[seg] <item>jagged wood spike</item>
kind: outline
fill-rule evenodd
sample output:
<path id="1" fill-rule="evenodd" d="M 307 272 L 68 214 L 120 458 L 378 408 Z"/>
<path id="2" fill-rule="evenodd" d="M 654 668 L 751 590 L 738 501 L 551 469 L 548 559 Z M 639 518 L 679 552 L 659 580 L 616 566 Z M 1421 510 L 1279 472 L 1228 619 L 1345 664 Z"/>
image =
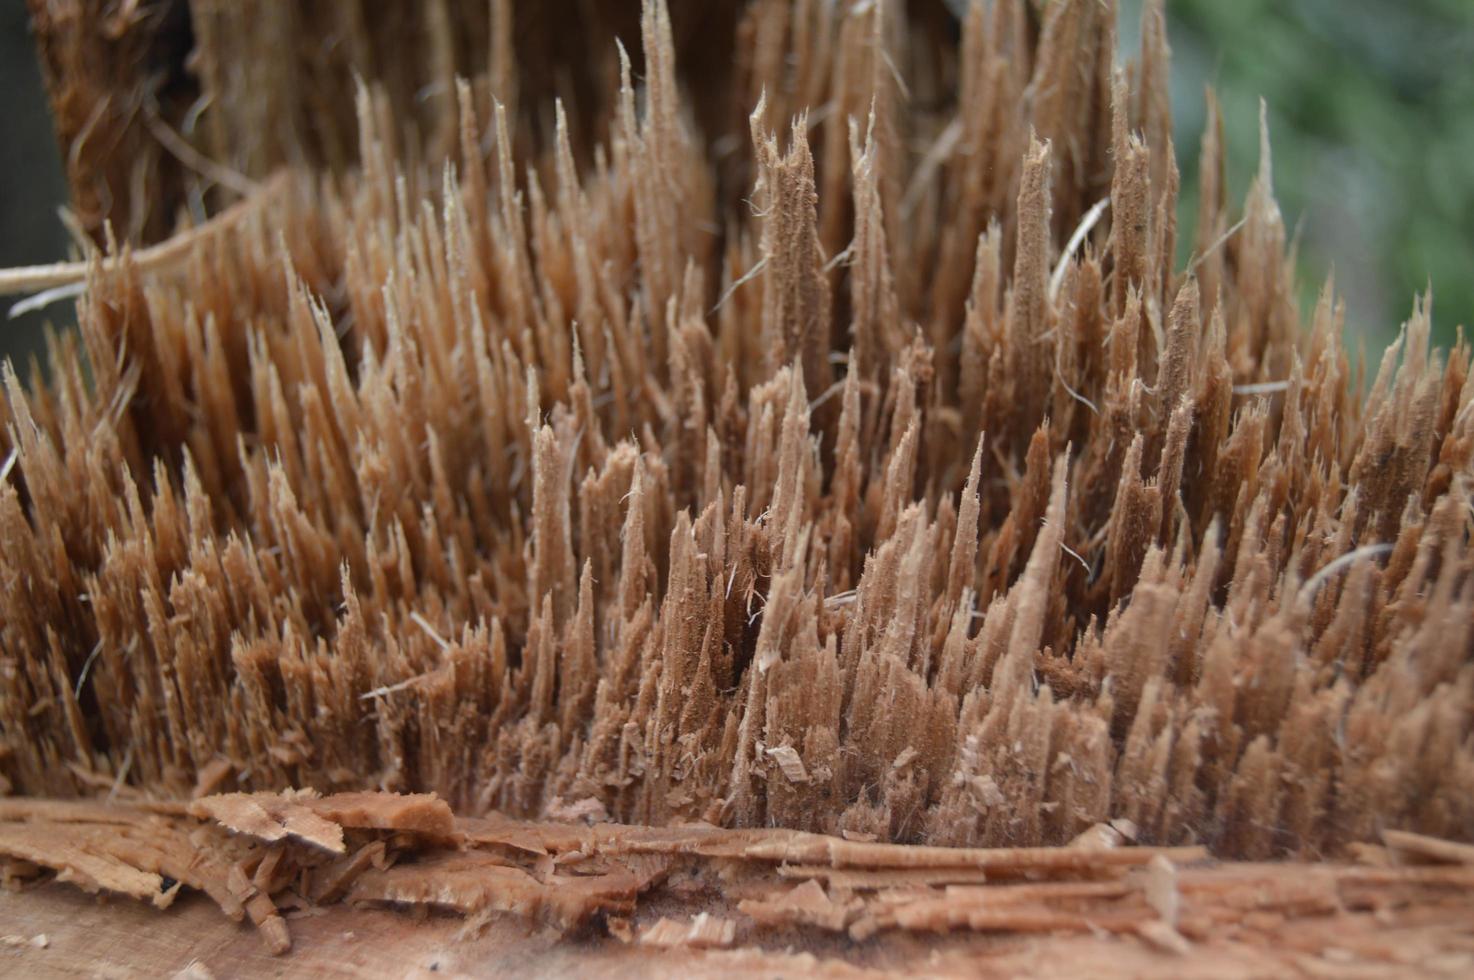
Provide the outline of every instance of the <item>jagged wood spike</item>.
<path id="1" fill-rule="evenodd" d="M 297 157 L 222 222 L 171 247 L 89 258 L 77 334 L 53 342 L 50 378 L 5 371 L 0 428 L 0 791 L 56 798 L 304 790 L 437 792 L 465 818 L 770 825 L 905 845 L 1062 846 L 1129 819 L 1144 843 L 1205 845 L 1222 858 L 1349 855 L 1383 826 L 1467 843 L 1474 832 L 1474 553 L 1470 553 L 1474 375 L 1469 344 L 1434 352 L 1426 297 L 1362 395 L 1342 343 L 1334 285 L 1302 325 L 1265 141 L 1239 229 L 1225 201 L 1221 124 L 1211 98 L 1194 266 L 1172 267 L 1176 192 L 1161 4 L 1148 4 L 1141 69 L 1109 76 L 1112 4 L 1055 3 L 1037 32 L 1024 0 L 974 4 L 958 40 L 903 5 L 648 3 L 628 23 L 643 39 L 642 70 L 614 43 L 555 90 L 508 36 L 537 25 L 521 4 L 493 3 L 467 48 L 493 71 L 405 109 L 409 63 L 321 97 L 336 121 Z M 355 891 L 375 859 L 342 854 L 327 894 L 424 899 L 386 866 Z M 432 4 L 423 43 L 436 79 L 463 67 L 456 5 Z M 731 30 L 711 32 L 736 80 L 714 94 L 688 57 L 699 7 Z M 213 123 L 200 131 L 255 181 L 280 162 L 245 133 L 235 145 Z M 772 854 L 807 868 L 838 844 L 778 836 Z M 1109 189 L 1110 222 L 1068 238 Z M 88 864 L 125 891 L 153 880 Z M 354 59 L 381 48 L 347 24 Z M 846 929 L 891 928 L 875 908 Z M 283 29 L 265 22 L 244 51 Z"/>

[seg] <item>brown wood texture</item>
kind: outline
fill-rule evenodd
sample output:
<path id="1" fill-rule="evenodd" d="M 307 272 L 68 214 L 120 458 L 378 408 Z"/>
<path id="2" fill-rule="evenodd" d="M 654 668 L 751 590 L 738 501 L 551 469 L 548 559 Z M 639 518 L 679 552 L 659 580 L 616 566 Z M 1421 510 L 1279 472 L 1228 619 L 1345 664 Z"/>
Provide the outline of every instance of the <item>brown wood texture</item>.
<path id="1" fill-rule="evenodd" d="M 333 977 L 350 978 L 591 975 L 635 978 L 727 976 L 859 976 L 898 973 L 935 976 L 1140 977 L 1461 977 L 1474 972 L 1474 919 L 1470 907 L 1273 920 L 1249 917 L 1237 931 L 1176 956 L 1133 937 L 1099 935 L 916 937 L 896 935 L 861 944 L 805 942 L 791 937 L 763 948 L 703 951 L 652 949 L 601 936 L 562 937 L 511 918 L 492 921 L 477 935 L 462 938 L 462 920 L 434 915 L 418 920 L 386 910 L 333 908 L 292 920 L 295 949 L 285 957 L 270 956 L 249 925 L 228 921 L 200 895 L 186 898 L 167 914 L 127 900 L 100 900 L 55 882 L 20 894 L 0 893 L 0 975 L 35 977 L 170 977 L 194 967 L 194 977 Z M 44 948 L 30 943 L 38 934 L 47 937 Z"/>
<path id="2" fill-rule="evenodd" d="M 142 242 L 166 235 L 186 198 L 218 222 L 88 270 L 77 338 L 56 343 L 48 381 L 5 380 L 0 416 L 0 820 L 0 970 L 20 976 L 614 975 L 1461 976 L 1474 973 L 1474 524 L 1474 364 L 1468 344 L 1435 355 L 1425 302 L 1361 400 L 1332 290 L 1304 323 L 1267 154 L 1238 221 L 1208 192 L 1194 262 L 1180 270 L 1161 3 L 1151 6 L 1138 70 L 1117 74 L 1112 3 L 981 4 L 952 39 L 929 38 L 900 3 L 745 2 L 720 72 L 685 47 L 663 0 L 641 3 L 642 71 L 614 46 L 615 25 L 553 21 L 552 64 L 604 50 L 562 88 L 528 50 L 460 51 L 448 2 L 390 5 L 331 62 L 282 3 L 119 4 L 118 12 L 189 10 L 199 73 L 171 99 L 137 82 L 175 21 L 77 18 L 102 4 L 31 0 L 84 228 Z M 178 143 L 195 78 L 210 97 L 193 144 Z M 522 36 L 510 4 L 492 3 L 486 41 Z M 30 289 L 78 281 L 70 264 L 10 276 Z M 360 97 L 337 70 L 391 56 Z M 1203 172 L 1222 172 L 1223 146 L 1205 139 Z M 364 3 L 316 7 L 330 25 Z M 561 8 L 518 3 L 540 25 Z"/>
<path id="3" fill-rule="evenodd" d="M 210 795 L 191 804 L 0 800 L 0 869 L 9 888 L 0 893 L 0 972 L 31 976 L 558 976 L 853 975 L 874 972 L 936 975 L 1249 976 L 1460 976 L 1474 968 L 1474 866 L 1457 843 L 1391 831 L 1384 844 L 1354 847 L 1357 862 L 1214 862 L 1203 848 L 1132 847 L 1106 826 L 1063 848 L 940 848 L 851 841 L 798 831 L 553 823 L 497 817 L 457 818 L 433 795 L 287 793 Z"/>

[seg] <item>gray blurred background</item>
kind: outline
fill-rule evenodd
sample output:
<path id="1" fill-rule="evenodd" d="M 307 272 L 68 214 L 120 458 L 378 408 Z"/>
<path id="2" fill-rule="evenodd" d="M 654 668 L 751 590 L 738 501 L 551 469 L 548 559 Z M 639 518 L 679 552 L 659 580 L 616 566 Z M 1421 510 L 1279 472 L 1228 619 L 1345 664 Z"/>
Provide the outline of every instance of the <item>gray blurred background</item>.
<path id="1" fill-rule="evenodd" d="M 1452 342 L 1455 325 L 1474 322 L 1474 0 L 1168 0 L 1169 37 L 1173 50 L 1173 105 L 1184 192 L 1180 216 L 1181 240 L 1190 244 L 1196 209 L 1196 154 L 1203 124 L 1205 83 L 1218 89 L 1225 121 L 1230 195 L 1236 211 L 1257 164 L 1257 105 L 1261 94 L 1269 103 L 1276 189 L 1287 223 L 1301 234 L 1301 302 L 1308 306 L 1332 267 L 1348 309 L 1348 332 L 1362 336 L 1373 354 L 1392 337 L 1410 309 L 1413 294 L 1433 282 L 1435 330 L 1442 345 Z M 56 215 L 66 191 L 22 0 L 0 0 L 0 88 L 6 109 L 0 116 L 0 268 L 66 259 L 67 238 Z M 21 363 L 40 346 L 43 322 L 67 323 L 74 314 L 67 303 L 15 320 L 5 318 L 14 299 L 0 298 L 0 353 Z M 1136 47 L 1141 0 L 1121 0 L 1123 49 Z"/>
<path id="2" fill-rule="evenodd" d="M 52 130 L 39 68 L 30 37 L 25 3 L 20 0 L 0 0 L 0 102 L 5 108 L 0 114 L 0 268 L 56 261 L 67 258 L 67 236 L 57 216 L 57 208 L 65 202 L 67 192 L 56 141 Z M 11 357 L 24 377 L 23 362 L 41 348 L 43 324 L 47 318 L 65 323 L 73 316 L 70 305 L 61 305 L 14 320 L 8 318 L 9 308 L 18 297 L 0 297 L 0 356 Z"/>

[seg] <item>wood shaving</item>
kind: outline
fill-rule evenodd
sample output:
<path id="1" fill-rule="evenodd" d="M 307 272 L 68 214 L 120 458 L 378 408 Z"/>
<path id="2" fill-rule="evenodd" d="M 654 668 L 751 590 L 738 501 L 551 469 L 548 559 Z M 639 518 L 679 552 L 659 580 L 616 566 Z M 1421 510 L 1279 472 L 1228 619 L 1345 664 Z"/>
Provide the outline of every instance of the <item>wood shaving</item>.
<path id="1" fill-rule="evenodd" d="M 704 912 L 689 921 L 679 921 L 663 917 L 640 934 L 639 941 L 642 945 L 665 947 L 724 948 L 732 946 L 735 935 L 735 925 L 732 921 L 713 917 Z"/>

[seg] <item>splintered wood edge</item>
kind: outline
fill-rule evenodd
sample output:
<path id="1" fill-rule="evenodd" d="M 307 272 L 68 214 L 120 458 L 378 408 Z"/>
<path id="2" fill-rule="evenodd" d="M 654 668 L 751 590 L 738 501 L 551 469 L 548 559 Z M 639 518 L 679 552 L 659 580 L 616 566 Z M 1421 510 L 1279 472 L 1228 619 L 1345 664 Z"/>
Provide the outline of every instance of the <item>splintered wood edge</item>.
<path id="1" fill-rule="evenodd" d="M 1464 847 L 1395 830 L 1357 852 L 1371 864 L 1212 862 L 1202 848 L 1099 847 L 1097 834 L 1067 848 L 954 849 L 854 842 L 798 831 L 562 824 L 493 817 L 459 819 L 434 795 L 352 793 L 330 796 L 290 792 L 210 796 L 187 806 L 0 799 L 0 856 L 11 891 L 0 896 L 0 960 L 27 974 L 274 975 L 282 972 L 363 977 L 499 973 L 632 975 L 863 974 L 870 968 L 964 975 L 982 970 L 1107 976 L 1256 975 L 1292 972 L 1435 976 L 1474 969 L 1474 871 Z M 181 875 L 200 893 L 155 895 L 152 904 L 85 895 L 115 889 L 109 869 L 153 877 Z M 59 874 L 35 885 L 41 866 Z"/>
<path id="2" fill-rule="evenodd" d="M 278 171 L 243 200 L 239 201 L 202 223 L 151 246 L 111 256 L 95 255 L 84 260 L 0 269 L 0 296 L 37 292 L 76 285 L 84 285 L 94 262 L 130 262 L 140 272 L 157 272 L 181 263 L 209 236 L 221 233 L 237 225 L 280 195 L 288 183 L 287 171 Z"/>
<path id="3" fill-rule="evenodd" d="M 885 933 L 846 952 L 793 932 L 776 948 L 743 947 L 728 949 L 665 948 L 603 936 L 565 941 L 511 917 L 494 918 L 469 936 L 461 919 L 435 915 L 421 919 L 382 909 L 335 906 L 290 920 L 297 942 L 287 958 L 272 956 L 248 926 L 226 920 L 201 896 L 186 897 L 165 915 L 135 901 L 102 901 L 55 882 L 20 894 L 0 892 L 0 971 L 19 976 L 180 976 L 206 980 L 211 977 L 326 976 L 371 980 L 380 978 L 512 975 L 530 977 L 580 975 L 647 980 L 663 977 L 786 976 L 854 977 L 923 971 L 930 976 L 1022 975 L 1162 978 L 1276 976 L 1284 975 L 1386 977 L 1469 975 L 1474 966 L 1467 930 L 1470 909 L 1390 916 L 1366 913 L 1285 920 L 1175 953 L 1150 939 L 1103 933 L 1068 933 L 1021 937 L 971 934 L 918 939 L 907 934 Z M 1291 879 L 1308 869 L 1292 863 L 1278 872 Z M 1381 956 L 1366 955 L 1366 948 L 1381 948 Z"/>

